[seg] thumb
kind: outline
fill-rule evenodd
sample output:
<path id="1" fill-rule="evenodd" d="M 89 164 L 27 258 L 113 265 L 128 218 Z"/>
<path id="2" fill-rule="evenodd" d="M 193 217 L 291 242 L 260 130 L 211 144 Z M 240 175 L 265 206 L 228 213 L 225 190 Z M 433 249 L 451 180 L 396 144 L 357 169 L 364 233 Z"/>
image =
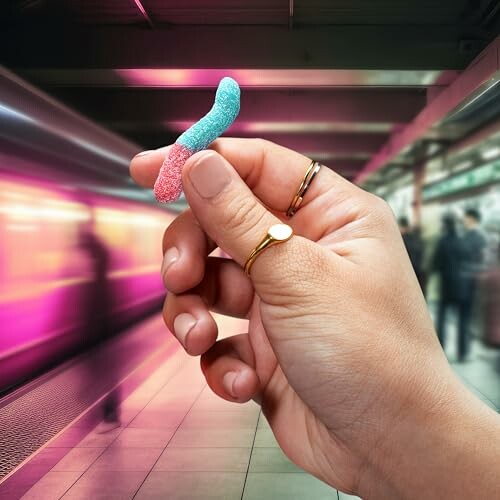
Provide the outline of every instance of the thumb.
<path id="1" fill-rule="evenodd" d="M 195 216 L 206 233 L 211 238 L 240 265 L 244 266 L 250 253 L 263 239 L 271 226 L 281 223 L 257 198 L 226 159 L 214 151 L 203 151 L 194 155 L 185 165 L 183 171 L 183 184 L 186 197 Z M 257 292 L 272 291 L 276 292 L 276 282 L 281 293 L 286 286 L 287 282 L 296 283 L 297 275 L 303 269 L 302 256 L 312 254 L 304 251 L 304 246 L 316 246 L 310 241 L 295 235 L 290 240 L 268 248 L 259 255 L 251 269 L 251 277 Z"/>

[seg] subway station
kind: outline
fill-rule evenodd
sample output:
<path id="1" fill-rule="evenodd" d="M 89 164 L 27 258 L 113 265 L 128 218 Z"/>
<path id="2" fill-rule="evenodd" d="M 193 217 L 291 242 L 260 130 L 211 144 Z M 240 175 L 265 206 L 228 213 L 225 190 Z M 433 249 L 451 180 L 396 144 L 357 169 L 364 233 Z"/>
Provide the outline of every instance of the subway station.
<path id="1" fill-rule="evenodd" d="M 500 499 L 500 3 L 495 0 L 6 0 L 0 11 L 0 499 L 343 500 Z"/>

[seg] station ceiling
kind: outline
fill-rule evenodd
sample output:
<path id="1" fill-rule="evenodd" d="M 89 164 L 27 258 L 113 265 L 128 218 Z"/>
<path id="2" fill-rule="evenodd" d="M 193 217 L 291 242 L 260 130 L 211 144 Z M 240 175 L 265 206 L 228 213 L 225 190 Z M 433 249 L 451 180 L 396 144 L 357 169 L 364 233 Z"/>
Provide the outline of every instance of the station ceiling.
<path id="1" fill-rule="evenodd" d="M 0 32 L 2 64 L 95 121 L 132 141 L 141 149 L 151 149 L 174 141 L 178 134 L 208 110 L 213 100 L 213 89 L 223 75 L 233 76 L 242 86 L 242 112 L 228 135 L 266 138 L 295 149 L 324 162 L 352 180 L 374 160 L 393 135 L 410 123 L 425 106 L 458 77 L 475 56 L 495 38 L 500 30 L 500 2 L 492 0 L 214 0 L 7 0 Z"/>

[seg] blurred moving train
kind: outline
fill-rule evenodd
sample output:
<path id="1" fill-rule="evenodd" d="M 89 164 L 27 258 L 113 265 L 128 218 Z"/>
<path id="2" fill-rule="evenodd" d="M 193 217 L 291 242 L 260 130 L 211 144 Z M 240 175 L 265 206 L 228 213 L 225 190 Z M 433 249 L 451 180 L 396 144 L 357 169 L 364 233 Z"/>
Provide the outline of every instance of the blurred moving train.
<path id="1" fill-rule="evenodd" d="M 6 72 L 0 72 L 0 395 L 98 341 L 99 322 L 108 320 L 116 331 L 160 305 L 165 292 L 159 273 L 161 235 L 175 214 L 146 203 L 103 193 L 113 192 L 111 180 L 97 182 L 94 172 L 113 173 L 120 182 L 129 182 L 126 168 L 129 160 L 138 149 L 70 111 Z M 28 102 L 29 110 L 18 110 L 12 103 L 15 96 L 15 106 Z M 89 322 L 93 309 L 100 309 L 93 323 Z M 119 177 L 114 171 L 120 166 Z M 105 306 L 106 319 L 101 313 Z"/>
<path id="2" fill-rule="evenodd" d="M 29 377 L 55 361 L 98 339 L 92 338 L 93 333 L 84 331 L 88 324 L 89 304 L 93 290 L 93 261 L 96 257 L 82 239 L 88 230 L 103 245 L 108 256 L 107 271 L 111 302 L 108 309 L 113 316 L 113 324 L 122 325 L 141 315 L 157 303 L 164 293 L 159 274 L 161 234 L 171 218 L 167 213 L 162 213 L 141 205 L 108 198 L 92 193 L 66 192 L 53 185 L 30 179 L 1 175 L 0 180 L 0 354 L 0 386 L 2 390 Z"/>

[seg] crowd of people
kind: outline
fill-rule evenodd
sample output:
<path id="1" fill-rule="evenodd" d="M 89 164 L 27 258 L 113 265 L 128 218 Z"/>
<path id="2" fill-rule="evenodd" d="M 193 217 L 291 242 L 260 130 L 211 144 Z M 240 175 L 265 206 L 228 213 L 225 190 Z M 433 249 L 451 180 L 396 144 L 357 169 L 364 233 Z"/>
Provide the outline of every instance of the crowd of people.
<path id="1" fill-rule="evenodd" d="M 500 346 L 500 331 L 498 313 L 500 305 L 500 246 L 497 239 L 483 231 L 481 227 L 481 213 L 472 207 L 464 211 L 462 221 L 450 213 L 445 214 L 441 221 L 441 231 L 428 260 L 424 258 L 426 248 L 419 227 L 411 227 L 407 218 L 403 217 L 399 219 L 399 225 L 403 240 L 424 295 L 426 295 L 429 277 L 435 273 L 439 279 L 438 296 L 435 318 L 437 335 L 441 344 L 445 348 L 449 312 L 455 312 L 457 320 L 457 362 L 464 362 L 469 358 L 471 338 L 479 334 L 488 344 Z M 474 311 L 480 307 L 483 322 L 473 322 Z M 480 325 L 481 332 L 473 332 L 472 324 Z M 479 306 L 479 295 L 482 299 Z"/>

